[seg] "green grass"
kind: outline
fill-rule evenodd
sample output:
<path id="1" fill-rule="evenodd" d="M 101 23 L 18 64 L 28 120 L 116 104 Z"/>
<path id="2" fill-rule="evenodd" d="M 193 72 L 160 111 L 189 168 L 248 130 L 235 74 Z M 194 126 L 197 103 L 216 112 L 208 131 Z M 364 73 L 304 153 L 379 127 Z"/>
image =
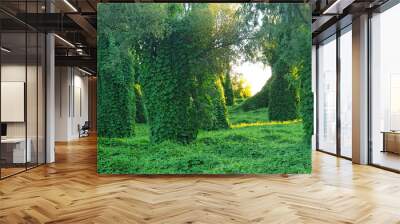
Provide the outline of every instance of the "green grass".
<path id="1" fill-rule="evenodd" d="M 137 124 L 136 137 L 120 139 L 110 139 L 100 138 L 98 145 L 98 172 L 110 174 L 267 174 L 290 173 L 309 173 L 311 169 L 311 147 L 304 143 L 302 125 L 300 121 L 295 121 L 280 123 L 268 122 L 267 109 L 260 109 L 255 111 L 243 112 L 234 106 L 230 111 L 230 120 L 233 128 L 227 130 L 209 131 L 201 131 L 198 137 L 193 143 L 186 145 L 179 144 L 172 142 L 165 142 L 158 144 L 150 144 L 148 134 L 148 126 L 144 124 Z"/>
<path id="2" fill-rule="evenodd" d="M 231 124 L 248 123 L 261 122 L 265 122 L 269 121 L 267 108 L 262 108 L 246 112 L 243 112 L 238 105 L 227 108 L 229 111 L 229 120 Z"/>

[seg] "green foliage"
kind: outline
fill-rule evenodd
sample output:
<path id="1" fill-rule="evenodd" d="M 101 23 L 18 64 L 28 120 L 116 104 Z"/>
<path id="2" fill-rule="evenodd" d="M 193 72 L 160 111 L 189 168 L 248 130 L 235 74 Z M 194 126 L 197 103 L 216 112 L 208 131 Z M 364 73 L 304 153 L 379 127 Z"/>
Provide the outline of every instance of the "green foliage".
<path id="1" fill-rule="evenodd" d="M 272 78 L 270 78 L 260 91 L 253 96 L 247 99 L 241 104 L 241 108 L 245 111 L 256 110 L 256 109 L 268 107 L 270 87 L 271 85 Z"/>
<path id="2" fill-rule="evenodd" d="M 273 77 L 271 83 L 269 94 L 269 116 L 271 120 L 278 121 L 292 120 L 297 118 L 296 102 L 295 89 L 289 85 L 289 81 L 287 79 L 284 75 L 286 70 L 282 64 L 274 66 L 276 67 L 273 70 Z"/>
<path id="3" fill-rule="evenodd" d="M 231 124 L 234 124 L 246 123 L 261 122 L 269 122 L 268 109 L 264 107 L 264 108 L 255 109 L 250 111 L 245 111 L 238 105 L 239 106 L 228 107 L 229 115 L 230 113 L 229 120 Z"/>
<path id="4" fill-rule="evenodd" d="M 196 116 L 197 124 L 201 129 L 206 130 L 210 130 L 214 129 L 216 119 L 214 115 L 214 109 L 213 100 L 210 92 L 212 92 L 215 87 L 215 78 L 211 76 L 203 75 L 205 76 L 200 76 L 196 83 L 196 87 L 193 90 L 194 101 L 196 110 L 197 111 Z"/>
<path id="5" fill-rule="evenodd" d="M 214 87 L 211 94 L 212 102 L 212 103 L 214 107 L 214 115 L 216 119 L 216 121 L 213 129 L 228 128 L 229 124 L 225 99 L 224 93 L 221 81 L 221 79 L 217 79 L 214 83 Z"/>
<path id="6" fill-rule="evenodd" d="M 169 141 L 158 144 L 151 144 L 148 136 L 149 130 L 148 126 L 143 124 L 137 124 L 137 135 L 131 138 L 111 139 L 100 138 L 98 152 L 98 173 L 124 174 L 236 174 L 311 173 L 311 152 L 309 146 L 303 142 L 302 124 L 297 122 L 288 124 L 262 125 L 258 126 L 240 127 L 225 130 L 207 131 L 201 131 L 197 139 L 191 144 L 184 145 Z M 265 119 L 266 110 L 262 109 L 258 111 L 246 112 L 239 110 L 231 110 L 232 121 L 253 123 L 258 122 L 260 118 Z"/>
<path id="7" fill-rule="evenodd" d="M 240 104 L 246 100 L 247 99 L 239 98 L 240 99 L 235 98 L 234 102 L 235 100 L 235 104 Z"/>
<path id="8" fill-rule="evenodd" d="M 201 129 L 208 130 L 213 130 L 227 128 L 229 127 L 229 124 L 227 116 L 227 112 L 224 93 L 220 79 L 215 76 L 210 76 L 209 78 L 200 82 L 201 86 L 197 88 L 197 97 L 196 101 L 198 102 L 196 106 L 198 123 Z"/>
<path id="9" fill-rule="evenodd" d="M 98 65 L 99 69 L 98 82 L 98 92 L 100 93 L 98 97 L 98 136 L 105 137 L 129 137 L 134 134 L 135 120 L 135 95 L 133 90 L 134 76 L 134 72 L 132 69 L 132 60 L 130 56 L 127 52 L 121 51 L 121 46 L 117 45 L 113 36 L 103 32 L 99 32 L 99 37 L 98 42 L 99 50 L 98 52 L 99 56 Z"/>
<path id="10" fill-rule="evenodd" d="M 127 136 L 133 134 L 134 122 L 131 117 L 136 103 L 126 101 L 135 97 L 132 91 L 133 81 L 135 74 L 142 88 L 143 98 L 137 101 L 143 101 L 147 112 L 147 121 L 150 126 L 151 142 L 161 142 L 167 140 L 186 143 L 194 141 L 200 128 L 211 130 L 229 127 L 226 112 L 226 104 L 233 104 L 234 98 L 247 97 L 249 90 L 240 80 L 227 79 L 222 83 L 226 88 L 221 88 L 220 74 L 227 74 L 231 63 L 239 58 L 239 52 L 246 53 L 247 59 L 258 60 L 270 65 L 275 72 L 273 76 L 277 76 L 275 86 L 283 88 L 272 91 L 268 85 L 260 93 L 243 103 L 243 110 L 260 108 L 266 106 L 282 106 L 282 103 L 271 102 L 270 95 L 293 91 L 295 95 L 295 104 L 303 121 L 308 136 L 312 130 L 312 120 L 309 116 L 312 112 L 312 98 L 309 74 L 310 57 L 307 52 L 311 49 L 308 41 L 311 37 L 309 25 L 310 9 L 306 4 L 244 4 L 237 8 L 222 4 L 176 3 L 172 4 L 99 4 L 99 59 L 99 92 L 112 91 L 99 97 L 100 108 L 99 115 L 99 125 L 105 132 L 100 134 L 112 136 L 115 129 L 124 126 L 123 130 L 116 130 L 115 136 Z M 281 108 L 271 109 L 272 118 L 280 120 L 293 118 L 292 107 L 285 114 L 277 115 Z M 293 105 L 292 96 L 281 100 L 289 99 L 286 106 Z M 128 119 L 127 125 L 118 120 L 123 118 Z M 275 69 L 276 64 L 281 64 L 283 69 Z M 143 111 L 138 102 L 138 114 Z M 113 115 L 121 109 L 119 118 Z M 231 95 L 230 87 L 232 85 L 233 97 Z M 111 104 L 118 101 L 116 105 Z"/>
<path id="11" fill-rule="evenodd" d="M 181 32 L 173 32 L 169 37 L 162 40 L 159 44 L 156 56 L 150 55 L 142 56 L 142 61 L 139 79 L 143 89 L 144 96 L 144 103 L 147 110 L 148 120 L 150 127 L 150 133 L 152 142 L 160 142 L 166 140 L 179 141 L 177 142 L 188 143 L 196 138 L 198 128 L 195 124 L 195 112 L 191 92 L 194 80 L 186 71 L 185 64 L 184 55 L 179 53 L 182 43 L 179 37 Z"/>
<path id="12" fill-rule="evenodd" d="M 309 65 L 305 64 L 301 71 L 303 75 L 301 75 L 300 82 L 300 97 L 301 99 L 299 105 L 299 114 L 303 121 L 304 132 L 306 141 L 310 143 L 313 133 L 314 111 L 313 105 L 314 101 L 313 102 L 314 97 L 312 91 L 311 92 L 312 84 L 311 65 Z"/>
<path id="13" fill-rule="evenodd" d="M 136 123 L 146 123 L 147 119 L 146 118 L 146 114 L 144 106 L 142 92 L 141 88 L 139 84 L 135 84 L 134 87 L 136 103 L 136 119 L 135 117 Z"/>
<path id="14" fill-rule="evenodd" d="M 199 128 L 204 127 L 208 129 L 228 128 L 226 113 L 225 101 L 221 84 L 215 81 L 208 81 L 219 79 L 219 75 L 227 66 L 227 59 L 233 55 L 230 45 L 234 44 L 229 42 L 226 46 L 215 46 L 221 42 L 219 35 L 219 27 L 215 26 L 217 18 L 225 13 L 224 9 L 214 8 L 206 4 L 191 4 L 187 7 L 183 4 L 167 4 L 165 8 L 168 16 L 166 22 L 168 32 L 160 38 L 149 38 L 139 47 L 134 49 L 139 65 L 139 81 L 143 89 L 145 106 L 147 110 L 148 120 L 152 142 L 160 142 L 166 140 L 188 143 L 195 139 Z M 222 26 L 225 21 L 218 21 Z M 204 123 L 199 123 L 199 116 Z M 223 36 L 222 43 L 227 40 Z M 198 90 L 199 85 L 202 89 Z"/>
<path id="15" fill-rule="evenodd" d="M 292 73 L 291 79 L 294 86 L 295 85 L 298 90 L 299 104 L 299 114 L 303 121 L 304 133 L 306 142 L 310 143 L 313 132 L 314 111 L 313 104 L 314 106 L 312 87 L 311 60 L 311 55 L 310 51 L 311 47 L 311 34 L 308 27 L 304 24 L 298 28 L 300 35 L 295 39 L 293 45 L 295 45 L 294 52 L 291 56 L 292 56 L 291 60 L 298 62 L 293 64 L 291 69 Z"/>
<path id="16" fill-rule="evenodd" d="M 302 21 L 306 9 L 305 5 L 263 4 L 245 4 L 238 8 L 225 4 L 180 3 L 168 4 L 99 4 L 98 31 L 99 78 L 98 119 L 99 138 L 98 145 L 98 173 L 136 174 L 245 173 L 309 173 L 311 169 L 311 155 L 308 144 L 302 141 L 302 121 L 280 123 L 268 122 L 269 118 L 273 120 L 286 120 L 296 118 L 296 100 L 300 100 L 299 111 L 305 123 L 304 128 L 308 131 L 310 119 L 306 115 L 312 108 L 312 96 L 310 92 L 310 69 L 307 65 L 309 45 L 305 41 L 310 38 L 309 21 Z M 226 104 L 233 104 L 234 99 L 249 97 L 249 87 L 240 79 L 221 79 L 221 74 L 228 74 L 231 64 L 242 56 L 244 50 L 247 58 L 264 62 L 272 67 L 273 75 L 261 92 L 248 100 L 240 107 L 230 107 L 230 125 Z M 147 123 L 135 125 L 135 120 L 141 123 L 145 118 Z M 304 98 L 308 104 L 302 104 Z"/>
<path id="17" fill-rule="evenodd" d="M 234 96 L 237 99 L 245 99 L 250 97 L 251 95 L 251 86 L 243 76 L 243 74 L 233 74 L 232 83 L 232 85 Z"/>
<path id="18" fill-rule="evenodd" d="M 232 83 L 231 78 L 229 73 L 227 72 L 225 76 L 224 83 L 224 91 L 226 103 L 227 106 L 232 106 L 234 103 L 234 95 L 232 87 Z"/>
<path id="19" fill-rule="evenodd" d="M 313 97 L 311 87 L 311 31 L 310 27 L 311 21 L 311 10 L 308 4 L 246 4 L 241 11 L 242 16 L 248 25 L 246 30 L 258 30 L 253 33 L 253 40 L 244 46 L 247 57 L 257 60 L 262 60 L 267 64 L 271 65 L 272 70 L 281 70 L 274 73 L 282 76 L 286 76 L 288 82 L 286 90 L 292 88 L 295 93 L 297 109 L 301 118 L 304 122 L 305 138 L 308 143 L 310 141 L 313 129 Z M 291 118 L 293 110 L 286 115 Z M 278 68 L 273 68 L 276 66 L 281 66 L 286 69 Z M 283 117 L 278 114 L 276 118 Z M 272 110 L 271 102 L 269 106 Z M 262 24 L 258 23 L 261 19 Z M 270 110 L 271 114 L 275 112 Z M 253 28 L 258 27 L 258 29 Z"/>

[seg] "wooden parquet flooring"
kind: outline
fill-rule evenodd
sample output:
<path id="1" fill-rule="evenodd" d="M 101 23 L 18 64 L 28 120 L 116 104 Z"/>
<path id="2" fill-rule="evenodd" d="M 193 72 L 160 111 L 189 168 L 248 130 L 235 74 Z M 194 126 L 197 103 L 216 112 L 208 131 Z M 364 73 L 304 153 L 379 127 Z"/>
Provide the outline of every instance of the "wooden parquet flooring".
<path id="1" fill-rule="evenodd" d="M 211 223 L 215 224 L 226 223 L 368 223 L 375 224 L 400 223 L 400 175 L 368 166 L 351 165 L 351 162 L 318 152 L 313 153 L 314 170 L 312 175 L 296 175 L 282 176 L 278 175 L 252 176 L 247 175 L 235 176 L 100 176 L 96 174 L 96 138 L 88 138 L 67 144 L 57 144 L 56 163 L 40 167 L 7 179 L 0 181 L 0 223 L 119 223 Z"/>

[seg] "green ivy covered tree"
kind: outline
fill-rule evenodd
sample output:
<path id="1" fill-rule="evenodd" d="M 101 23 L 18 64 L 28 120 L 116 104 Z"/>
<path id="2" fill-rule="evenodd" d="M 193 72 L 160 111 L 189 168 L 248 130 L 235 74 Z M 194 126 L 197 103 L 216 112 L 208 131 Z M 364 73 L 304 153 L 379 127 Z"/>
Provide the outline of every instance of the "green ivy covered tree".
<path id="1" fill-rule="evenodd" d="M 212 102 L 214 109 L 214 116 L 216 117 L 216 121 L 214 127 L 214 129 L 228 128 L 229 126 L 229 120 L 228 122 L 226 103 L 225 101 L 226 97 L 224 96 L 224 92 L 221 79 L 217 79 L 214 83 L 214 88 L 212 88 L 211 96 L 212 98 Z"/>
<path id="2" fill-rule="evenodd" d="M 234 103 L 234 95 L 233 91 L 231 78 L 229 72 L 227 72 L 224 79 L 224 83 L 223 87 L 225 96 L 226 104 L 228 106 L 232 106 Z"/>
<path id="3" fill-rule="evenodd" d="M 118 43 L 118 49 L 125 52 L 129 52 L 131 74 L 129 78 L 134 79 L 135 73 L 143 95 L 142 101 L 146 112 L 147 122 L 150 128 L 150 138 L 152 142 L 161 142 L 167 140 L 185 143 L 189 143 L 195 139 L 200 128 L 213 129 L 228 128 L 229 124 L 226 111 L 226 101 L 223 84 L 220 79 L 220 75 L 227 71 L 228 65 L 238 57 L 238 46 L 245 38 L 247 34 L 244 30 L 245 25 L 236 10 L 229 6 L 218 4 L 200 4 L 196 3 L 184 4 L 112 4 L 106 8 L 103 4 L 98 5 L 103 17 L 99 18 L 100 25 L 99 33 L 112 36 L 114 43 Z M 108 65 L 101 65 L 110 68 L 98 70 L 105 76 L 119 66 L 117 62 L 120 56 L 113 53 L 109 48 L 104 48 L 100 61 L 110 61 Z M 135 97 L 135 89 L 131 80 L 126 77 L 121 95 L 129 85 L 130 91 L 127 97 Z M 111 114 L 105 103 L 103 116 L 98 122 L 109 122 L 113 119 L 105 118 Z M 132 109 L 127 109 L 120 118 L 136 119 L 136 113 L 131 117 Z M 99 79 L 101 88 L 105 88 L 113 83 L 105 79 Z M 115 99 L 104 93 L 102 103 Z M 208 91 L 197 91 L 197 86 L 201 86 Z M 203 125 L 198 120 L 204 120 L 207 125 Z M 119 76 L 118 72 L 109 76 Z M 103 42 L 98 45 L 107 47 Z M 138 103 L 138 112 L 142 111 Z M 123 135 L 117 132 L 116 137 Z M 139 102 L 141 98 L 136 94 Z M 100 43 L 104 40 L 99 38 Z"/>
<path id="4" fill-rule="evenodd" d="M 277 90 L 272 86 L 280 86 L 287 85 L 285 90 L 294 89 L 296 109 L 300 118 L 303 120 L 303 124 L 306 141 L 310 141 L 313 130 L 313 96 L 311 88 L 311 31 L 310 27 L 311 21 L 311 10 L 309 5 L 305 4 L 261 4 L 246 4 L 241 10 L 242 16 L 248 25 L 246 27 L 247 31 L 256 30 L 251 40 L 244 48 L 247 56 L 253 59 L 256 58 L 261 60 L 272 67 L 274 80 L 276 75 L 281 76 L 279 83 L 271 84 L 270 95 Z M 275 106 L 280 106 L 280 104 L 270 102 L 274 99 L 269 98 L 269 111 Z M 293 112 L 286 113 L 288 120 L 292 117 Z M 286 82 L 281 78 L 286 76 Z M 281 68 L 273 68 L 278 65 Z M 278 107 L 275 111 L 281 111 Z"/>
<path id="5" fill-rule="evenodd" d="M 227 115 L 227 111 L 224 93 L 222 85 L 221 80 L 215 76 L 210 76 L 208 79 L 203 81 L 201 87 L 196 89 L 197 95 L 196 104 L 197 118 L 200 128 L 206 130 L 214 130 L 227 128 L 229 127 L 229 123 Z"/>
<path id="6" fill-rule="evenodd" d="M 253 96 L 247 99 L 242 103 L 240 107 L 245 111 L 255 110 L 257 109 L 269 107 L 268 106 L 270 95 L 270 93 L 272 78 L 270 78 L 260 91 Z"/>
<path id="7" fill-rule="evenodd" d="M 136 119 L 135 117 L 136 123 L 146 123 L 147 119 L 146 118 L 146 113 L 145 111 L 143 99 L 141 87 L 139 84 L 135 84 L 134 86 L 136 105 Z"/>
<path id="8" fill-rule="evenodd" d="M 269 118 L 274 121 L 282 121 L 296 119 L 297 115 L 295 90 L 291 85 L 290 87 L 288 79 L 285 75 L 286 69 L 284 64 L 278 62 L 274 67 L 273 72 L 274 74 L 271 83 L 269 94 Z"/>
<path id="9" fill-rule="evenodd" d="M 102 93 L 98 95 L 98 135 L 101 137 L 129 137 L 134 134 L 135 120 L 135 95 L 133 90 L 134 80 L 134 73 L 132 69 L 132 61 L 130 55 L 126 52 L 122 51 L 120 47 L 116 43 L 114 37 L 104 32 L 99 32 L 99 57 L 102 59 L 97 61 L 99 62 L 98 88 L 97 92 Z M 127 115 L 122 117 L 121 114 Z M 114 59 L 118 57 L 118 61 Z"/>
<path id="10" fill-rule="evenodd" d="M 163 40 L 158 44 L 156 56 L 149 54 L 144 58 L 142 54 L 142 64 L 139 79 L 143 87 L 144 99 L 144 103 L 147 110 L 148 120 L 150 127 L 150 137 L 153 142 L 160 142 L 166 140 L 170 140 L 185 143 L 190 142 L 196 138 L 198 132 L 197 127 L 194 123 L 195 112 L 190 90 L 193 85 L 193 80 L 188 73 L 185 73 L 185 61 L 177 51 L 179 51 L 178 46 L 181 46 L 180 39 L 176 36 L 178 32 Z"/>

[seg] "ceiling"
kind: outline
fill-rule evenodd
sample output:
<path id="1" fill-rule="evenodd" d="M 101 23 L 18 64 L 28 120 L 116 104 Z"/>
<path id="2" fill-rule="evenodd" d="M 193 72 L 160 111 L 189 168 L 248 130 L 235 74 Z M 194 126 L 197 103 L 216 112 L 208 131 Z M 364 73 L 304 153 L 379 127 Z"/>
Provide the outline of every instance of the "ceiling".
<path id="1" fill-rule="evenodd" d="M 47 0 L 47 5 L 45 0 L 0 0 L 0 21 L 2 33 L 2 45 L 13 50 L 7 56 L 8 60 L 22 58 L 26 54 L 28 59 L 33 57 L 37 47 L 30 43 L 32 36 L 36 36 L 36 32 L 53 32 L 57 34 L 55 38 L 56 65 L 74 66 L 78 66 L 95 74 L 97 69 L 96 56 L 96 25 L 96 8 L 98 1 L 94 0 Z M 28 34 L 27 37 L 28 45 L 25 44 L 25 34 L 26 30 Z M 29 35 L 30 32 L 35 33 L 35 35 Z"/>
<path id="2" fill-rule="evenodd" d="M 316 0 L 312 2 L 313 10 L 313 18 L 312 29 L 313 43 L 316 44 L 330 36 L 335 33 L 339 29 L 341 29 L 351 24 L 353 17 L 356 17 L 364 13 L 372 12 L 376 9 L 390 0 Z"/>
<path id="3" fill-rule="evenodd" d="M 42 32 L 53 32 L 57 34 L 56 41 L 56 65 L 67 65 L 84 67 L 91 71 L 96 72 L 96 58 L 97 14 L 96 9 L 98 3 L 123 2 L 154 2 L 154 1 L 116 0 L 47 0 L 47 7 L 46 0 L 1 0 L 0 5 L 0 15 L 1 27 L 4 32 L 16 33 L 27 28 Z M 313 38 L 314 40 L 321 36 L 339 21 L 347 16 L 352 16 L 383 4 L 386 0 L 268 0 L 259 2 L 280 3 L 284 2 L 297 3 L 310 3 L 313 11 L 312 26 Z M 157 2 L 169 2 L 167 0 L 156 1 Z M 223 0 L 221 1 L 232 2 L 232 0 Z"/>

